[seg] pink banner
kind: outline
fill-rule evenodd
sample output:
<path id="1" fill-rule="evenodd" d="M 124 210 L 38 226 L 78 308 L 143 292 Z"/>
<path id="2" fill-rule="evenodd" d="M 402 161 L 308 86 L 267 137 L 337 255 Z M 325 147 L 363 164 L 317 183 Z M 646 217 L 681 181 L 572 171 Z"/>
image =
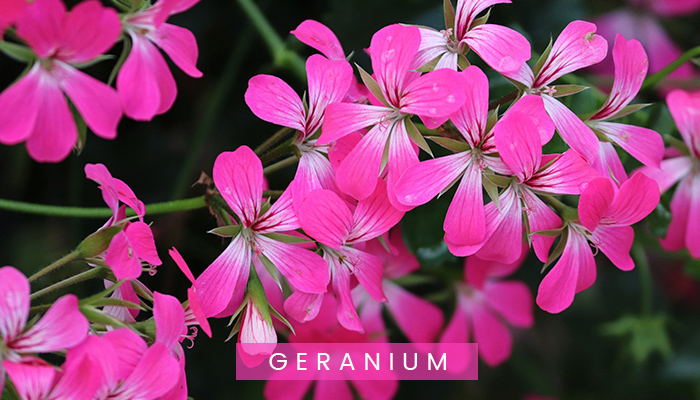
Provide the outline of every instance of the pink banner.
<path id="1" fill-rule="evenodd" d="M 279 343 L 270 355 L 270 344 L 244 344 L 238 343 L 236 351 L 236 380 L 476 380 L 478 376 L 478 349 L 475 343 L 322 343 Z"/>

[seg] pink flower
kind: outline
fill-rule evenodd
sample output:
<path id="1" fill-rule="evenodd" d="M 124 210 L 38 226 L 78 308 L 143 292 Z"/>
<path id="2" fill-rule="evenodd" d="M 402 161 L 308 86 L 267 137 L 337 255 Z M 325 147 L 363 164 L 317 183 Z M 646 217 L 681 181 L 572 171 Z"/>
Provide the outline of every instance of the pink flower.
<path id="1" fill-rule="evenodd" d="M 101 378 L 99 371 L 95 369 L 93 364 L 88 358 L 84 358 L 77 362 L 67 363 L 62 366 L 61 371 L 39 359 L 35 358 L 19 363 L 5 360 L 2 364 L 19 395 L 21 400 L 91 400 L 98 389 Z"/>
<path id="2" fill-rule="evenodd" d="M 392 280 L 408 275 L 418 270 L 420 266 L 416 257 L 409 252 L 403 240 L 400 228 L 397 226 L 387 233 L 384 237 L 390 251 L 385 248 L 377 238 L 364 243 L 361 249 L 376 256 L 382 260 L 384 268 L 384 277 L 382 287 L 387 300 L 384 304 L 405 336 L 414 343 L 432 343 L 443 326 L 444 318 L 442 312 L 439 307 L 407 291 Z M 382 305 L 373 299 L 364 291 L 354 288 L 353 293 L 353 299 L 360 309 L 360 317 L 364 326 L 377 327 L 372 330 L 386 331 L 382 315 Z"/>
<path id="3" fill-rule="evenodd" d="M 210 325 L 201 307 L 199 297 L 197 293 L 196 282 L 194 277 L 190 269 L 176 248 L 169 249 L 170 256 L 183 273 L 188 279 L 192 285 L 187 291 L 188 297 L 188 304 L 185 310 L 185 325 L 189 326 L 198 325 L 202 328 L 207 336 L 211 337 L 212 334 Z"/>
<path id="4" fill-rule="evenodd" d="M 332 287 L 339 304 L 337 317 L 343 328 L 363 332 L 351 294 L 352 277 L 356 278 L 374 300 L 383 302 L 385 298 L 382 288 L 383 265 L 379 258 L 353 246 L 381 236 L 399 222 L 404 214 L 392 206 L 387 199 L 386 184 L 377 178 L 378 182 L 374 194 L 358 202 L 354 212 L 350 211 L 347 204 L 331 191 L 320 189 L 310 193 L 299 208 L 299 220 L 304 231 L 320 243 L 330 272 Z M 296 292 L 291 295 L 285 303 L 285 311 L 301 323 L 315 318 L 323 299 L 323 294 L 315 295 Z"/>
<path id="5" fill-rule="evenodd" d="M 198 78 L 203 75 L 196 67 L 198 49 L 194 35 L 188 30 L 165 22 L 170 16 L 187 10 L 195 5 L 200 0 L 159 0 L 154 6 L 124 16 L 123 21 L 124 30 L 131 39 L 131 52 L 119 72 L 116 83 L 120 101 L 126 115 L 137 120 L 150 120 L 156 115 L 164 113 L 170 109 L 177 95 L 177 88 L 172 74 L 158 48 L 164 51 L 179 68 L 191 77 Z"/>
<path id="6" fill-rule="evenodd" d="M 641 44 L 635 40 L 626 41 L 623 36 L 618 34 L 616 38 L 613 54 L 615 62 L 615 79 L 612 90 L 605 104 L 592 116 L 585 121 L 590 127 L 603 134 L 614 143 L 621 147 L 642 163 L 651 167 L 658 168 L 663 156 L 663 140 L 657 132 L 647 128 L 618 123 L 606 122 L 626 115 L 625 108 L 637 94 L 643 82 L 647 72 L 648 66 L 647 56 Z M 593 165 L 604 177 L 612 173 L 613 177 L 620 183 L 626 180 L 627 176 L 610 142 L 601 142 L 601 150 L 598 159 Z"/>
<path id="7" fill-rule="evenodd" d="M 4 32 L 7 27 L 15 22 L 16 19 L 23 11 L 28 5 L 27 0 L 7 0 L 0 2 L 0 36 Z"/>
<path id="8" fill-rule="evenodd" d="M 604 59 L 607 53 L 607 42 L 602 37 L 595 34 L 596 26 L 590 22 L 580 21 L 572 21 L 562 32 L 554 43 L 549 54 L 541 68 L 536 75 L 526 63 L 519 71 L 503 74 L 507 77 L 524 85 L 526 93 L 537 94 L 541 96 L 548 114 L 552 119 L 559 133 L 569 146 L 581 155 L 589 162 L 593 162 L 596 158 L 598 151 L 598 140 L 593 131 L 570 110 L 556 99 L 556 86 L 547 86 L 560 77 L 566 74 L 599 62 Z"/>
<path id="9" fill-rule="evenodd" d="M 440 338 L 440 343 L 466 343 L 473 339 L 478 345 L 480 357 L 491 366 L 496 366 L 510 357 L 512 345 L 512 336 L 504 322 L 522 328 L 530 328 L 533 324 L 533 303 L 530 291 L 525 283 L 498 279 L 512 274 L 522 263 L 527 252 L 522 252 L 520 259 L 508 264 L 482 260 L 477 257 L 466 258 L 464 271 L 465 282 L 457 285 L 457 306 L 452 319 Z"/>
<path id="10" fill-rule="evenodd" d="M 558 313 L 569 307 L 573 301 L 575 294 L 590 287 L 596 280 L 596 273 L 594 257 L 588 244 L 589 241 L 607 256 L 614 265 L 624 271 L 628 271 L 634 268 L 634 263 L 629 254 L 634 238 L 634 231 L 631 225 L 643 219 L 655 208 L 659 201 L 660 193 L 653 180 L 638 172 L 618 188 L 609 178 L 598 178 L 590 182 L 579 199 L 579 222 L 569 221 L 564 237 L 560 238 L 567 241 L 560 259 L 542 281 L 538 290 L 537 303 L 542 309 L 551 313 Z"/>
<path id="11" fill-rule="evenodd" d="M 32 158 L 40 162 L 57 162 L 66 158 L 78 140 L 77 127 L 65 97 L 69 98 L 89 128 L 102 138 L 113 139 L 117 134 L 116 128 L 122 115 L 117 94 L 111 87 L 79 71 L 75 65 L 92 61 L 111 47 L 118 38 L 120 30 L 119 18 L 114 10 L 102 7 L 98 1 L 84 1 L 67 13 L 65 6 L 60 0 L 36 0 L 30 4 L 17 20 L 17 35 L 27 42 L 38 58 L 27 74 L 0 95 L 0 143 L 11 145 L 26 141 L 27 150 Z"/>
<path id="12" fill-rule="evenodd" d="M 457 70 L 458 66 L 458 59 L 471 49 L 476 53 L 492 68 L 500 73 L 514 72 L 520 69 L 531 56 L 530 44 L 521 34 L 509 28 L 499 25 L 483 23 L 479 25 L 475 24 L 478 15 L 487 8 L 497 3 L 511 3 L 511 0 L 458 0 L 453 21 L 450 21 L 454 27 L 441 32 L 428 28 L 420 28 L 422 40 L 417 57 L 417 65 L 423 65 L 437 59 L 435 69 L 446 68 Z"/>
<path id="13" fill-rule="evenodd" d="M 393 186 L 407 168 L 418 162 L 417 150 L 409 133 L 408 117 L 413 114 L 418 115 L 430 127 L 437 127 L 459 108 L 466 99 L 464 92 L 460 87 L 463 77 L 456 72 L 448 70 L 437 70 L 421 76 L 416 70 L 415 56 L 421 41 L 419 29 L 411 26 L 391 25 L 375 33 L 369 50 L 376 80 L 375 104 L 333 103 L 327 107 L 322 132 L 317 144 L 328 144 L 362 128 L 373 126 L 341 163 L 336 173 L 337 182 L 341 190 L 359 200 L 372 194 L 384 165 L 387 173 L 389 197 L 395 207 L 406 208 L 394 199 Z"/>
<path id="14" fill-rule="evenodd" d="M 198 277 L 195 283 L 201 307 L 207 317 L 216 315 L 224 311 L 230 316 L 234 311 L 227 308 L 237 288 L 244 288 L 248 278 L 253 257 L 264 257 L 271 262 L 293 287 L 307 293 L 324 293 L 329 279 L 328 270 L 322 258 L 311 251 L 275 239 L 275 234 L 299 228 L 299 223 L 294 213 L 290 196 L 288 190 L 269 208 L 262 205 L 263 179 L 262 163 L 249 147 L 243 146 L 233 152 L 224 152 L 219 155 L 214 163 L 213 178 L 219 192 L 240 222 L 240 232 L 234 236 L 232 241 L 224 252 Z"/>
<path id="15" fill-rule="evenodd" d="M 0 269 L 0 358 L 12 362 L 21 362 L 23 356 L 38 353 L 50 353 L 70 348 L 82 342 L 88 333 L 88 321 L 78 309 L 78 298 L 73 295 L 65 295 L 57 300 L 40 320 L 28 329 L 26 327 L 30 304 L 30 287 L 28 279 L 14 267 L 6 266 Z M 0 368 L 0 393 L 4 382 L 4 373 Z"/>
<path id="16" fill-rule="evenodd" d="M 672 157 L 662 161 L 660 170 L 644 167 L 642 172 L 657 181 L 662 192 L 666 191 L 677 182 L 680 181 L 671 202 L 671 209 L 672 219 L 665 238 L 661 239 L 661 244 L 666 250 L 675 251 L 687 248 L 693 258 L 700 258 L 700 225 L 694 221 L 700 221 L 700 92 L 690 93 L 676 89 L 668 95 L 667 100 L 669 109 L 688 149 L 688 156 Z"/>

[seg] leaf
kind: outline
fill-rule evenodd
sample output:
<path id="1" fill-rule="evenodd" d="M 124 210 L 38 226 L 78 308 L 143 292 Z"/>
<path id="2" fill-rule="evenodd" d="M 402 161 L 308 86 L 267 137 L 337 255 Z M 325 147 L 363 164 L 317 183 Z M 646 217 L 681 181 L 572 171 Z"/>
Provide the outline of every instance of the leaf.
<path id="1" fill-rule="evenodd" d="M 101 254 L 106 251 L 113 237 L 123 229 L 123 226 L 108 226 L 110 227 L 105 227 L 90 235 L 79 244 L 76 250 L 80 255 L 80 257 L 84 259 L 94 257 Z"/>
<path id="2" fill-rule="evenodd" d="M 392 282 L 398 284 L 402 286 L 415 286 L 429 284 L 436 282 L 436 278 L 432 276 L 426 275 L 412 274 L 408 274 L 410 275 L 405 275 L 392 280 Z"/>
<path id="3" fill-rule="evenodd" d="M 206 233 L 214 234 L 221 237 L 232 237 L 236 236 L 240 233 L 242 229 L 242 225 L 230 225 L 218 227 L 210 230 Z"/>
<path id="4" fill-rule="evenodd" d="M 123 321 L 89 305 L 80 305 L 79 308 L 81 312 L 88 320 L 88 321 L 106 326 L 119 327 L 129 327 L 129 324 L 124 323 Z"/>
<path id="5" fill-rule="evenodd" d="M 96 307 L 113 306 L 129 308 L 144 311 L 145 309 L 139 305 L 125 300 L 113 298 L 103 298 L 94 301 L 90 303 L 90 305 Z"/>
<path id="6" fill-rule="evenodd" d="M 431 140 L 439 145 L 444 148 L 450 150 L 454 152 L 460 152 L 469 151 L 471 148 L 469 144 L 463 141 L 458 140 L 450 138 L 439 136 L 429 136 L 428 139 Z"/>
<path id="7" fill-rule="evenodd" d="M 365 85 L 375 98 L 385 105 L 390 106 L 384 96 L 380 87 L 374 78 L 363 69 L 357 64 L 355 64 L 360 74 L 362 80 Z"/>
<path id="8" fill-rule="evenodd" d="M 673 136 L 669 135 L 663 135 L 663 137 L 667 143 L 686 156 L 690 156 L 690 151 L 685 142 Z"/>
<path id="9" fill-rule="evenodd" d="M 479 18 L 474 20 L 469 28 L 469 30 L 470 30 L 478 26 L 485 24 L 488 20 L 490 16 L 491 10 L 491 8 L 489 8 L 486 14 L 483 16 Z"/>
<path id="10" fill-rule="evenodd" d="M 262 262 L 266 269 L 272 277 L 275 282 L 282 291 L 282 287 L 276 267 L 265 255 L 261 254 L 259 256 L 260 261 Z"/>
<path id="11" fill-rule="evenodd" d="M 493 110 L 491 111 L 488 117 L 486 125 L 484 132 L 487 133 L 491 131 L 497 122 L 498 120 L 498 113 L 500 106 L 498 106 Z"/>
<path id="12" fill-rule="evenodd" d="M 286 318 L 285 318 L 276 310 L 270 305 L 269 307 L 270 311 L 274 316 L 288 327 L 295 336 L 295 331 L 293 327 Z"/>
<path id="13" fill-rule="evenodd" d="M 0 41 L 0 51 L 9 57 L 19 62 L 26 63 L 31 63 L 36 60 L 36 56 L 34 53 L 29 47 L 13 43 L 6 41 Z"/>
<path id="14" fill-rule="evenodd" d="M 531 232 L 530 235 L 539 235 L 549 237 L 556 237 L 560 235 L 561 235 L 564 230 L 564 227 L 561 228 L 548 230 L 543 230 Z"/>
<path id="15" fill-rule="evenodd" d="M 672 350 L 669 338 L 666 331 L 667 317 L 663 315 L 647 316 L 637 316 L 627 315 L 616 321 L 605 324 L 601 326 L 601 333 L 607 336 L 620 337 L 627 341 L 627 346 L 634 360 L 639 364 L 646 362 L 652 354 L 656 352 L 668 360 L 672 354 Z"/>
<path id="16" fill-rule="evenodd" d="M 89 305 L 96 301 L 100 299 L 105 298 L 122 285 L 126 281 L 118 281 L 108 288 L 96 294 L 81 300 L 79 302 L 80 305 Z"/>
<path id="17" fill-rule="evenodd" d="M 92 60 L 86 62 L 74 64 L 71 64 L 75 67 L 81 69 L 87 68 L 103 61 L 110 60 L 115 58 L 113 55 L 109 54 L 104 54 L 106 55 L 101 55 L 97 57 Z"/>
<path id="18" fill-rule="evenodd" d="M 415 71 L 419 72 L 424 73 L 430 72 L 434 70 L 442 56 L 441 54 L 440 56 L 436 57 L 418 68 Z"/>
<path id="19" fill-rule="evenodd" d="M 455 11 L 453 6 L 450 0 L 444 0 L 443 3 L 444 15 L 445 25 L 447 29 L 454 29 L 455 21 Z"/>
<path id="20" fill-rule="evenodd" d="M 583 91 L 589 89 L 589 87 L 581 85 L 566 84 L 564 85 L 556 85 L 555 88 L 556 90 L 553 95 L 554 98 L 562 97 L 578 93 Z"/>
<path id="21" fill-rule="evenodd" d="M 237 319 L 236 323 L 233 328 L 229 335 L 225 340 L 225 342 L 227 342 L 233 338 L 240 330 L 240 329 L 242 322 L 242 318 L 238 318 L 240 319 Z"/>
<path id="22" fill-rule="evenodd" d="M 551 52 L 553 43 L 551 36 L 550 39 L 549 43 L 547 47 L 538 60 L 532 70 L 533 70 L 533 74 L 536 78 L 539 73 L 548 57 Z"/>
<path id="23" fill-rule="evenodd" d="M 471 64 L 470 64 L 465 56 L 465 55 L 460 53 L 458 56 L 458 66 L 460 70 L 464 70 L 468 68 Z"/>
<path id="24" fill-rule="evenodd" d="M 279 233 L 267 233 L 262 235 L 274 240 L 290 244 L 298 244 L 311 243 L 314 241 L 305 237 L 300 237 L 292 235 Z"/>
<path id="25" fill-rule="evenodd" d="M 540 273 L 544 273 L 552 263 L 560 257 L 564 250 L 568 239 L 568 229 L 563 231 L 563 232 L 557 245 L 550 255 L 547 262 L 543 266 Z M 566 222 L 564 226 L 566 226 Z"/>
<path id="26" fill-rule="evenodd" d="M 80 155 L 85 146 L 87 135 L 87 126 L 81 114 L 80 113 L 71 101 L 69 101 L 69 106 L 72 114 L 75 121 L 78 133 L 78 140 L 75 145 L 76 154 Z"/>
<path id="27" fill-rule="evenodd" d="M 427 153 L 434 158 L 434 156 L 429 146 L 420 132 L 411 119 L 406 119 L 406 129 L 408 134 L 411 139 L 416 145 Z"/>
<path id="28" fill-rule="evenodd" d="M 482 180 L 482 184 L 487 194 L 497 207 L 500 213 L 501 212 L 499 200 L 499 193 L 498 186 L 490 180 L 490 176 L 486 175 L 487 179 Z"/>
<path id="29" fill-rule="evenodd" d="M 612 120 L 617 119 L 623 117 L 640 110 L 649 106 L 653 104 L 651 103 L 640 103 L 642 104 L 637 104 L 629 105 L 620 110 L 620 111 L 611 117 L 610 117 L 605 120 Z"/>
<path id="30" fill-rule="evenodd" d="M 123 48 L 119 58 L 116 63 L 110 74 L 107 84 L 110 85 L 114 82 L 119 71 L 130 53 L 132 48 L 132 44 L 131 40 L 128 35 L 123 35 Z"/>

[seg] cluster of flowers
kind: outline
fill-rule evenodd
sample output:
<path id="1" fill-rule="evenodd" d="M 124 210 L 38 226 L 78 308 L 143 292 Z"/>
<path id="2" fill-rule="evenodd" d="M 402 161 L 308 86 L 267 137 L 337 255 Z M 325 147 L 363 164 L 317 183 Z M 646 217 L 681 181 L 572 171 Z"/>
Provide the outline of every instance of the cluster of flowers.
<path id="1" fill-rule="evenodd" d="M 291 329 L 290 341 L 387 341 L 382 302 L 411 342 L 478 342 L 481 359 L 494 366 L 509 358 L 513 339 L 505 323 L 521 328 L 533 325 L 533 296 L 523 282 L 504 280 L 522 264 L 531 246 L 539 261 L 552 266 L 540 284 L 535 303 L 553 314 L 568 309 L 577 293 L 593 285 L 597 275 L 592 245 L 623 271 L 635 268 L 629 253 L 634 240 L 633 226 L 656 208 L 662 191 L 681 181 L 671 206 L 673 218 L 663 245 L 671 251 L 687 247 L 694 258 L 700 253 L 700 192 L 700 94 L 672 91 L 667 102 L 687 146 L 665 150 L 661 135 L 647 128 L 611 122 L 642 108 L 630 104 L 642 85 L 649 63 L 640 43 L 617 35 L 612 52 L 616 75 L 609 97 L 602 107 L 581 119 L 560 100 L 587 88 L 555 83 L 562 76 L 604 60 L 609 46 L 591 22 L 573 21 L 530 67 L 531 45 L 520 33 L 477 17 L 489 7 L 509 0 L 459 0 L 455 9 L 446 1 L 446 30 L 392 24 L 374 33 L 369 49 L 373 74 L 360 69 L 358 82 L 337 38 L 325 25 L 307 20 L 291 33 L 321 53 L 307 58 L 308 100 L 303 99 L 280 78 L 263 74 L 251 78 L 244 100 L 258 118 L 296 131 L 292 140 L 283 143 L 299 160 L 295 178 L 275 201 L 264 196 L 265 180 L 261 158 L 246 146 L 218 155 L 213 168 L 213 182 L 222 201 L 209 201 L 222 223 L 210 232 L 232 240 L 222 254 L 196 279 L 175 248 L 169 253 L 192 284 L 185 306 L 173 297 L 149 291 L 137 278 L 161 264 L 150 227 L 144 222 L 145 208 L 128 186 L 99 164 L 85 166 L 86 177 L 98 183 L 114 216 L 77 248 L 92 267 L 109 271 L 104 295 L 80 301 L 70 294 L 60 299 L 28 330 L 29 292 L 28 279 L 12 267 L 0 268 L 0 361 L 21 398 L 102 398 L 184 399 L 187 395 L 181 340 L 194 337 L 189 328 L 198 325 L 210 335 L 207 317 L 231 317 L 246 363 L 257 364 L 275 349 L 278 330 Z M 197 48 L 191 32 L 164 22 L 170 15 L 191 8 L 198 0 L 161 0 L 152 7 L 135 1 L 123 16 L 90 0 L 67 12 L 60 0 L 7 1 L 0 29 L 8 27 L 32 50 L 24 53 L 19 45 L 1 48 L 18 56 L 31 54 L 29 72 L 0 95 L 0 143 L 11 144 L 27 141 L 28 152 L 39 162 L 64 159 L 78 140 L 75 119 L 79 115 L 97 135 L 113 139 L 122 112 L 133 119 L 148 119 L 169 109 L 177 93 L 173 79 L 156 45 L 190 76 L 200 76 L 195 66 Z M 419 269 L 418 261 L 406 248 L 398 225 L 406 213 L 455 187 L 456 191 L 444 220 L 445 245 L 454 256 L 465 257 L 464 281 L 454 285 L 458 304 L 446 328 L 440 308 L 402 288 L 396 280 Z M 120 36 L 125 40 L 125 61 L 117 67 L 116 90 L 78 71 L 110 49 Z M 511 99 L 490 107 L 488 75 L 467 60 L 469 51 L 516 87 Z M 268 398 L 302 398 L 311 383 L 270 382 L 265 391 Z M 395 382 L 354 382 L 359 393 L 370 399 L 390 398 L 396 390 Z M 61 372 L 35 355 L 68 349 Z M 629 177 L 620 160 L 618 147 L 646 166 Z M 316 386 L 317 393 L 351 394 L 346 383 L 326 381 Z M 570 149 L 558 154 L 545 154 L 542 148 L 554 139 L 555 130 Z M 152 304 L 153 318 L 137 322 L 140 304 Z M 444 149 L 450 155 L 434 157 L 428 140 Z M 432 158 L 420 162 L 421 149 Z M 127 206 L 136 217 L 127 218 Z"/>
<path id="2" fill-rule="evenodd" d="M 57 162 L 66 158 L 74 146 L 81 146 L 76 119 L 80 119 L 97 135 L 105 139 L 114 139 L 117 135 L 117 126 L 123 114 L 135 120 L 148 120 L 169 110 L 176 98 L 177 90 L 174 78 L 158 48 L 162 49 L 179 68 L 192 77 L 199 77 L 203 74 L 196 68 L 198 51 L 194 36 L 189 30 L 164 22 L 172 15 L 187 10 L 200 0 L 161 0 L 152 6 L 142 0 L 127 2 L 131 6 L 123 6 L 126 12 L 120 16 L 115 9 L 103 7 L 98 0 L 83 1 L 69 12 L 61 0 L 9 0 L 3 2 L 0 14 L 0 35 L 10 26 L 11 34 L 23 44 L 4 42 L 0 49 L 19 61 L 28 63 L 27 73 L 0 94 L 0 143 L 11 145 L 26 142 L 27 151 L 34 160 L 41 162 Z M 115 66 L 117 90 L 79 70 L 109 57 L 105 55 L 118 41 L 123 41 L 124 48 L 121 61 Z"/>

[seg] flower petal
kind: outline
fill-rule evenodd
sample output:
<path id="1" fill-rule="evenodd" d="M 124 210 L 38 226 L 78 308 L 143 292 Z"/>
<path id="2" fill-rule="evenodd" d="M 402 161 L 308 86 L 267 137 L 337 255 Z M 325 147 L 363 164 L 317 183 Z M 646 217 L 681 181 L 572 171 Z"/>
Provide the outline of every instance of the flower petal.
<path id="1" fill-rule="evenodd" d="M 592 238 L 593 244 L 601 250 L 610 260 L 617 267 L 624 271 L 628 271 L 633 269 L 635 265 L 630 255 L 630 251 L 634 240 L 634 230 L 629 226 L 614 226 L 600 225 L 592 234 Z"/>
<path id="2" fill-rule="evenodd" d="M 553 211 L 536 195 L 525 188 L 520 192 L 531 233 L 542 231 L 558 229 L 562 227 L 562 222 L 558 215 Z M 539 260 L 546 264 L 549 257 L 549 251 L 553 243 L 555 238 L 536 234 L 532 234 L 531 237 L 533 247 Z"/>
<path id="3" fill-rule="evenodd" d="M 232 152 L 222 152 L 215 160 L 213 171 L 213 178 L 217 188 L 232 210 L 241 220 L 242 225 L 249 228 L 257 218 L 261 208 L 263 185 L 263 173 L 261 161 L 249 147 L 242 146 Z"/>
<path id="4" fill-rule="evenodd" d="M 346 203 L 342 200 L 333 191 L 322 189 L 311 191 L 297 211 L 302 228 L 309 235 L 320 242 L 332 248 L 339 249 L 344 244 L 350 233 L 353 226 L 353 217 Z"/>
<path id="5" fill-rule="evenodd" d="M 317 50 L 326 56 L 329 60 L 345 60 L 345 56 L 341 44 L 333 32 L 326 26 L 314 20 L 305 20 L 294 30 L 290 32 L 300 41 Z"/>
<path id="6" fill-rule="evenodd" d="M 482 305 L 475 305 L 471 311 L 474 327 L 475 342 L 478 343 L 479 353 L 482 359 L 489 365 L 493 367 L 501 363 L 510 357 L 512 346 L 512 338 L 510 333 L 506 327 L 493 313 L 489 311 Z"/>
<path id="7" fill-rule="evenodd" d="M 30 3 L 16 21 L 17 35 L 25 41 L 29 45 L 39 58 L 48 58 L 56 48 L 63 29 L 67 10 L 63 2 L 59 0 L 37 0 Z"/>
<path id="8" fill-rule="evenodd" d="M 163 23 L 149 37 L 157 46 L 161 48 L 180 69 L 191 77 L 198 78 L 202 76 L 202 72 L 197 69 L 196 64 L 198 56 L 198 48 L 194 34 L 190 31 L 181 27 L 165 23 Z"/>
<path id="9" fill-rule="evenodd" d="M 260 74 L 255 76 L 249 80 L 248 87 L 245 94 L 245 99 L 246 103 L 253 113 L 259 118 L 271 123 L 292 128 L 300 131 L 305 132 L 306 111 L 302 102 L 297 93 L 284 81 L 274 76 Z"/>
<path id="10" fill-rule="evenodd" d="M 350 88 L 350 84 L 355 80 L 352 69 L 349 63 L 343 59 L 335 61 L 331 61 L 320 55 L 313 55 L 307 59 L 306 67 L 308 76 L 309 109 L 308 116 L 304 132 L 308 135 L 315 133 L 320 127 L 326 107 L 330 104 L 341 101 Z"/>
<path id="11" fill-rule="evenodd" d="M 483 203 L 482 172 L 481 168 L 477 162 L 470 162 L 461 179 L 456 192 L 446 214 L 443 228 L 447 236 L 462 244 L 475 244 L 484 240 L 486 233 L 485 211 Z"/>
<path id="12" fill-rule="evenodd" d="M 547 112 L 552 119 L 560 135 L 569 146 L 583 157 L 590 163 L 594 161 L 597 155 L 598 149 L 598 140 L 594 133 L 586 124 L 567 107 L 553 97 L 546 95 L 541 95 Z"/>
<path id="13" fill-rule="evenodd" d="M 348 237 L 348 242 L 358 243 L 370 240 L 387 232 L 400 221 L 404 213 L 396 209 L 389 201 L 387 197 L 387 184 L 380 179 L 377 179 L 377 184 L 374 192 L 368 197 L 359 201 L 353 215 L 353 223 L 350 235 Z"/>
<path id="14" fill-rule="evenodd" d="M 351 272 L 374 300 L 381 302 L 386 300 L 382 287 L 383 271 L 383 264 L 380 258 L 373 255 L 357 249 L 349 247 L 344 247 L 340 252 L 347 257 L 346 262 L 352 265 Z"/>
<path id="15" fill-rule="evenodd" d="M 655 181 L 647 177 L 642 172 L 636 172 L 629 180 L 622 184 L 614 199 L 606 216 L 606 222 L 618 225 L 631 225 L 640 221 L 652 212 L 659 203 L 660 195 L 659 189 Z"/>
<path id="16" fill-rule="evenodd" d="M 506 114 L 493 128 L 495 143 L 502 161 L 511 169 L 521 182 L 525 182 L 533 176 L 539 168 L 542 157 L 542 145 L 538 129 L 527 116 L 516 110 L 511 109 Z"/>
<path id="17" fill-rule="evenodd" d="M 67 62 L 78 63 L 89 61 L 105 53 L 115 44 L 121 32 L 121 22 L 116 10 L 102 6 L 99 1 L 90 0 L 79 3 L 67 14 L 63 21 L 61 36 L 53 38 L 60 41 L 61 49 L 57 58 Z"/>
<path id="18" fill-rule="evenodd" d="M 609 209 L 615 198 L 615 189 L 612 182 L 607 178 L 597 178 L 588 183 L 580 198 L 578 211 L 579 213 L 579 219 L 582 225 L 592 232 L 596 229 L 602 218 L 607 214 Z"/>
<path id="19" fill-rule="evenodd" d="M 400 203 L 410 206 L 418 206 L 426 203 L 435 197 L 444 190 L 464 173 L 466 167 L 470 165 L 471 152 L 463 152 L 428 160 L 414 165 L 405 171 L 394 187 L 394 191 Z"/>
<path id="20" fill-rule="evenodd" d="M 75 295 L 69 294 L 58 299 L 40 320 L 12 344 L 13 350 L 23 353 L 49 353 L 74 347 L 84 340 L 88 333 L 88 321 L 78 308 L 78 300 Z"/>
<path id="21" fill-rule="evenodd" d="M 0 336 L 5 343 L 11 341 L 19 335 L 25 327 L 29 311 L 30 301 L 30 288 L 28 280 L 20 271 L 11 266 L 5 266 L 0 269 Z"/>
<path id="22" fill-rule="evenodd" d="M 256 235 L 255 240 L 256 244 L 263 255 L 267 257 L 288 280 L 291 285 L 298 290 L 308 293 L 324 293 L 330 279 L 328 267 L 325 261 L 317 254 L 311 251 L 296 246 L 271 239 L 261 235 Z"/>
<path id="23" fill-rule="evenodd" d="M 323 302 L 324 294 L 313 294 L 296 291 L 288 297 L 284 303 L 284 311 L 297 321 L 302 322 L 306 322 L 314 319 L 318 314 Z"/>
<path id="24" fill-rule="evenodd" d="M 109 397 L 116 400 L 139 399 L 147 399 L 156 398 L 168 392 L 177 382 L 180 375 L 179 366 L 177 360 L 171 356 L 167 348 L 162 343 L 154 343 L 145 353 L 132 372 L 123 382 L 116 393 L 114 393 Z"/>
<path id="25" fill-rule="evenodd" d="M 434 118 L 447 117 L 453 114 L 463 105 L 467 98 L 463 88 L 464 74 L 448 69 L 438 69 L 423 75 L 406 86 L 400 100 L 400 112 L 408 114 L 415 114 L 423 117 Z"/>
<path id="26" fill-rule="evenodd" d="M 488 24 L 483 24 L 470 30 L 462 40 L 492 68 L 500 73 L 507 73 L 519 70 L 531 56 L 530 44 L 524 36 L 515 30 L 500 25 Z"/>
<path id="27" fill-rule="evenodd" d="M 42 105 L 43 89 L 41 84 L 42 74 L 40 64 L 36 63 L 28 73 L 17 82 L 0 93 L 0 142 L 9 145 L 13 145 L 24 141 L 31 136 L 34 131 L 34 127 Z"/>
<path id="28" fill-rule="evenodd" d="M 413 66 L 413 60 L 418 50 L 421 40 L 420 29 L 416 26 L 394 24 L 382 28 L 373 35 L 369 49 L 375 78 L 386 98 L 392 105 L 399 106 L 402 93 L 405 88 L 405 83 L 410 70 Z"/>
<path id="29" fill-rule="evenodd" d="M 351 151 L 342 162 L 336 173 L 337 182 L 340 189 L 356 199 L 363 199 L 371 195 L 375 190 L 377 179 L 381 170 L 382 158 L 389 136 L 394 124 L 388 126 L 384 124 L 377 125 L 370 130 Z"/>
<path id="30" fill-rule="evenodd" d="M 444 318 L 440 308 L 429 302 L 405 290 L 399 286 L 385 280 L 383 287 L 387 300 L 387 306 L 402 331 L 411 342 L 418 343 L 432 343 L 443 326 Z"/>
<path id="31" fill-rule="evenodd" d="M 527 285 L 523 282 L 507 281 L 487 281 L 483 289 L 483 293 L 486 298 L 486 302 L 512 325 L 524 328 L 530 327 L 534 324 L 533 305 L 533 297 Z"/>
<path id="32" fill-rule="evenodd" d="M 543 168 L 531 179 L 527 182 L 527 186 L 535 190 L 547 193 L 558 194 L 579 194 L 588 182 L 600 176 L 582 157 L 573 150 L 567 150 L 567 151 Z"/>

